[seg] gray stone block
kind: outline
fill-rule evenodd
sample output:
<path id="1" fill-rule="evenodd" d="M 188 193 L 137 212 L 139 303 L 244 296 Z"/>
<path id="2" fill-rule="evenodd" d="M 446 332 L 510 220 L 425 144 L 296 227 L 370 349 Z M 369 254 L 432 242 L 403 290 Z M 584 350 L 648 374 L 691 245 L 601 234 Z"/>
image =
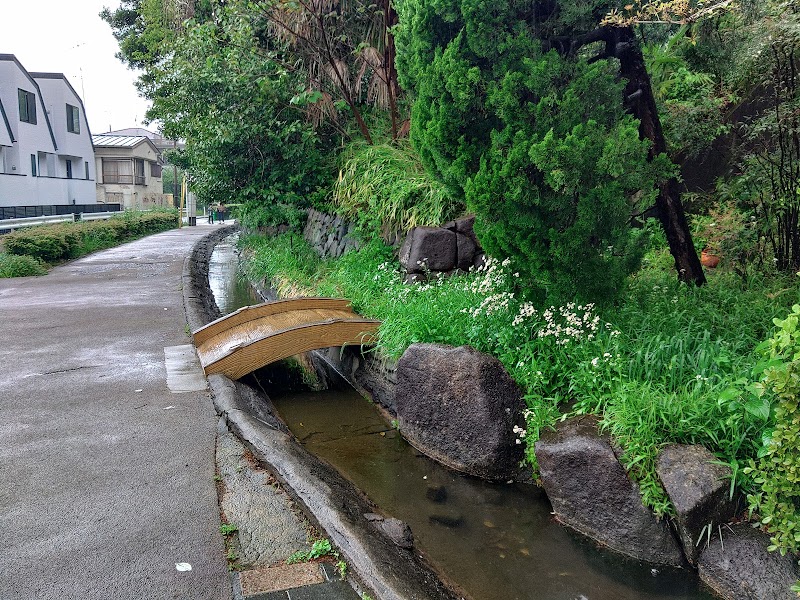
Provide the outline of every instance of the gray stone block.
<path id="1" fill-rule="evenodd" d="M 800 578 L 800 570 L 797 565 L 797 559 L 788 555 L 782 556 L 777 552 L 770 552 L 766 549 L 770 545 L 769 536 L 746 523 L 722 528 L 722 543 L 715 533 L 708 548 L 704 549 L 698 561 L 698 568 L 701 580 L 725 600 L 797 600 L 797 595 L 790 591 L 790 587 Z"/>
<path id="2" fill-rule="evenodd" d="M 432 271 L 450 271 L 456 267 L 457 250 L 456 235 L 453 231 L 439 228 L 423 227 L 415 227 L 409 233 L 400 251 L 400 263 L 410 273 L 422 273 L 426 268 Z"/>
<path id="3" fill-rule="evenodd" d="M 479 248 L 471 238 L 466 235 L 461 233 L 456 233 L 457 245 L 457 268 L 463 271 L 468 271 L 473 266 L 476 254 L 478 253 Z"/>
<path id="4" fill-rule="evenodd" d="M 729 500 L 729 486 L 732 473 L 729 467 L 715 463 L 718 459 L 709 451 L 700 445 L 684 445 L 674 444 L 664 448 L 658 458 L 656 468 L 657 473 L 676 511 L 676 522 L 680 540 L 686 557 L 691 564 L 695 564 L 701 548 L 698 542 L 708 526 L 714 528 L 719 524 L 727 523 L 735 514 L 736 502 Z"/>
<path id="5" fill-rule="evenodd" d="M 559 521 L 620 553 L 655 564 L 683 565 L 683 555 L 665 519 L 659 520 L 642 503 L 638 486 L 632 482 L 617 458 L 608 438 L 598 433 L 596 417 L 578 417 L 558 424 L 555 431 L 545 433 L 535 445 L 535 452 L 540 468 L 541 481 Z"/>

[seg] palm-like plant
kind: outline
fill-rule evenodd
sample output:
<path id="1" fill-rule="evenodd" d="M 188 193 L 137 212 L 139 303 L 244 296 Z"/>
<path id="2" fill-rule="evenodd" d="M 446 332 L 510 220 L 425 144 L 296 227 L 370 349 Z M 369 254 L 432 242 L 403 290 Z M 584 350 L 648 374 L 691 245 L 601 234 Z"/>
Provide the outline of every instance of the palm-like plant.
<path id="1" fill-rule="evenodd" d="M 394 63 L 394 41 L 391 29 L 398 19 L 390 0 L 381 0 L 377 4 L 368 0 L 261 0 L 246 4 L 248 14 L 264 20 L 267 36 L 286 44 L 301 57 L 304 69 L 308 74 L 308 88 L 313 94 L 306 107 L 313 122 L 318 123 L 325 119 L 336 120 L 338 102 L 344 102 L 351 112 L 364 139 L 371 145 L 373 140 L 360 108 L 364 103 L 390 111 L 392 122 L 392 136 L 396 139 L 398 131 L 397 98 L 399 88 Z"/>

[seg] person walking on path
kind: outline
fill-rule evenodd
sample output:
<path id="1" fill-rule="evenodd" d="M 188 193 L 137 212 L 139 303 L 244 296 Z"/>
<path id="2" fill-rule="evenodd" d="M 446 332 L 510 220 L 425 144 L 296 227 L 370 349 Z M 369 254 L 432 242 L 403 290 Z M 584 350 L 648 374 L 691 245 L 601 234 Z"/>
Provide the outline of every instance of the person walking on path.
<path id="1" fill-rule="evenodd" d="M 0 538 L 0 597 L 4 600 L 108 600 L 168 599 L 231 600 L 232 594 L 220 524 L 216 489 L 214 452 L 217 418 L 201 371 L 189 386 L 174 370 L 196 374 L 186 323 L 180 280 L 185 260 L 197 240 L 212 229 L 204 225 L 168 231 L 53 268 L 47 276 L 18 279 L 0 279 L 0 322 L 2 326 L 0 401 L 4 417 L 0 433 L 0 468 L 4 481 L 0 494 L 0 525 L 8 534 Z"/>

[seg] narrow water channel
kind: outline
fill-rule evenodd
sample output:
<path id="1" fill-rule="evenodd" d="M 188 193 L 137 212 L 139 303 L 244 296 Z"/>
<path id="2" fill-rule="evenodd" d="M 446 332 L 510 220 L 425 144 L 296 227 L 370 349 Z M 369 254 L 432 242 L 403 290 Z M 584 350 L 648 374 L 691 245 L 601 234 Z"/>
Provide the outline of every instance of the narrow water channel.
<path id="1" fill-rule="evenodd" d="M 233 234 L 220 241 L 215 247 L 209 262 L 209 283 L 219 310 L 225 315 L 242 307 L 262 302 L 248 281 L 239 272 L 239 253 L 237 248 L 238 234 Z"/>
<path id="2" fill-rule="evenodd" d="M 703 590 L 693 572 L 655 567 L 604 550 L 553 521 L 546 496 L 536 486 L 516 484 L 493 484 L 452 472 L 414 450 L 384 421 L 372 404 L 353 391 L 333 391 L 284 394 L 279 390 L 267 390 L 283 419 L 305 447 L 337 468 L 385 512 L 409 523 L 417 544 L 433 562 L 475 600 L 709 600 L 714 597 Z M 241 286 L 250 287 L 236 276 L 238 255 L 234 250 L 235 240 L 227 240 L 215 250 L 210 277 L 218 305 L 224 314 L 255 301 Z"/>

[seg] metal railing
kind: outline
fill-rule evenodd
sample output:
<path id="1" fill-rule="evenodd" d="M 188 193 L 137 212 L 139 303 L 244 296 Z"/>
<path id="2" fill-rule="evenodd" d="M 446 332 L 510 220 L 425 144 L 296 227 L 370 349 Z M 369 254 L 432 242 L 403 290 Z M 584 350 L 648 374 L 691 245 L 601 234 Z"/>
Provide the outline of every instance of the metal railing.
<path id="1" fill-rule="evenodd" d="M 80 221 L 86 221 L 108 219 L 112 217 L 125 214 L 125 211 L 115 211 L 113 212 L 84 213 L 80 213 Z"/>
<path id="2" fill-rule="evenodd" d="M 24 227 L 75 221 L 75 213 L 69 213 L 71 214 L 32 217 L 7 219 L 0 220 L 0 231 L 8 230 L 12 230 Z"/>

